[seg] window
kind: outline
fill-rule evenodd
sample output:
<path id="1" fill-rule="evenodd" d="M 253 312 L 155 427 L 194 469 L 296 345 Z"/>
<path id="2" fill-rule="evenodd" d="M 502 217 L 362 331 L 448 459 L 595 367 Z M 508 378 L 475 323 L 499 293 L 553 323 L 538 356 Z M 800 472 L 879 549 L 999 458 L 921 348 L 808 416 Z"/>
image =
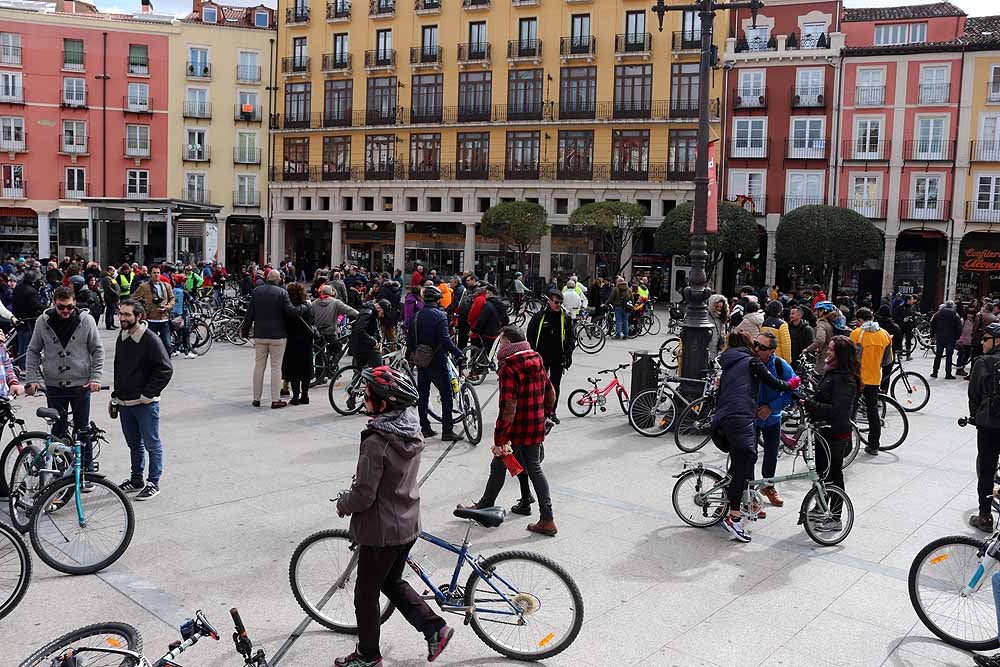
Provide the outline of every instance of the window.
<path id="1" fill-rule="evenodd" d="M 910 204 L 904 217 L 912 219 L 929 219 L 938 220 L 944 218 L 943 203 L 939 198 L 941 180 L 939 176 L 921 175 L 914 178 L 914 198 Z"/>
<path id="2" fill-rule="evenodd" d="M 884 159 L 885 146 L 882 138 L 881 127 L 882 123 L 881 119 L 862 119 L 856 119 L 854 149 L 854 159 Z"/>
<path id="3" fill-rule="evenodd" d="M 788 157 L 793 158 L 823 158 L 825 150 L 824 125 L 824 117 L 794 118 L 791 122 L 791 136 Z"/>
<path id="4" fill-rule="evenodd" d="M 765 74 L 763 70 L 740 70 L 737 94 L 738 97 L 737 106 L 741 108 L 757 108 L 765 106 Z"/>
<path id="5" fill-rule="evenodd" d="M 458 109 L 459 122 L 474 120 L 486 120 L 490 119 L 491 103 L 492 74 L 489 70 L 482 72 L 459 72 Z"/>
<path id="6" fill-rule="evenodd" d="M 874 45 L 881 46 L 909 44 L 926 42 L 927 32 L 927 23 L 890 24 L 876 25 L 874 35 Z"/>
<path id="7" fill-rule="evenodd" d="M 0 72 L 0 101 L 5 102 L 19 102 L 23 101 L 22 73 L 18 72 Z"/>
<path id="8" fill-rule="evenodd" d="M 945 134 L 945 119 L 941 117 L 918 117 L 917 122 L 916 141 L 914 145 L 913 159 L 947 159 L 947 146 Z"/>
<path id="9" fill-rule="evenodd" d="M 258 146 L 258 138 L 256 132 L 248 132 L 242 131 L 237 133 L 237 144 L 236 148 L 237 154 L 237 162 L 244 164 L 260 164 L 260 154 Z"/>
<path id="10" fill-rule="evenodd" d="M 878 177 L 873 175 L 863 175 L 853 177 L 851 190 L 852 198 L 848 203 L 849 208 L 869 218 L 879 218 L 884 215 L 882 203 L 880 199 Z"/>
<path id="11" fill-rule="evenodd" d="M 283 172 L 285 180 L 307 180 L 309 163 L 309 137 L 285 137 L 283 145 Z"/>
<path id="12" fill-rule="evenodd" d="M 540 69 L 515 70 L 509 71 L 508 96 L 508 120 L 541 118 L 542 109 L 544 70 Z"/>
<path id="13" fill-rule="evenodd" d="M 255 174 L 241 174 L 237 176 L 236 206 L 259 206 L 259 201 L 257 189 L 257 179 Z"/>
<path id="14" fill-rule="evenodd" d="M 205 23 L 217 23 L 218 17 L 218 12 L 216 7 L 208 5 L 202 7 L 202 21 Z"/>
<path id="15" fill-rule="evenodd" d="M 643 65 L 619 65 L 615 67 L 615 85 L 614 108 L 616 117 L 648 117 L 651 111 L 652 83 L 652 64 Z"/>
<path id="16" fill-rule="evenodd" d="M 350 172 L 350 159 L 351 137 L 346 136 L 323 137 L 323 158 L 322 168 L 324 176 L 339 175 L 347 176 Z"/>
<path id="17" fill-rule="evenodd" d="M 614 130 L 612 138 L 612 178 L 637 179 L 645 179 L 648 174 L 649 130 Z"/>
<path id="18" fill-rule="evenodd" d="M 857 77 L 857 85 L 855 99 L 856 106 L 880 106 L 884 104 L 885 90 L 885 70 L 880 68 L 864 68 L 858 70 Z"/>
<path id="19" fill-rule="evenodd" d="M 259 10 L 254 13 L 254 23 L 255 27 L 260 28 L 270 28 L 270 16 L 268 11 Z"/>
<path id="20" fill-rule="evenodd" d="M 670 130 L 668 138 L 668 174 L 675 174 L 688 176 L 693 175 L 695 168 L 697 148 L 697 130 Z"/>
<path id="21" fill-rule="evenodd" d="M 827 27 L 827 23 L 813 22 L 807 22 L 802 27 L 802 32 L 800 42 L 800 48 L 805 49 L 814 49 L 818 47 L 818 43 L 819 37 L 825 33 Z"/>
<path id="22" fill-rule="evenodd" d="M 806 171 L 804 172 L 791 172 L 787 173 L 786 194 L 784 201 L 784 212 L 788 212 L 801 206 L 823 204 L 823 191 L 824 171 Z"/>
<path id="23" fill-rule="evenodd" d="M 682 15 L 682 40 L 685 42 L 700 44 L 701 22 L 700 13 L 696 11 L 684 11 Z"/>
<path id="24" fill-rule="evenodd" d="M 625 18 L 625 29 L 626 41 L 628 45 L 645 45 L 646 35 L 646 18 L 645 11 L 627 11 Z"/>
<path id="25" fill-rule="evenodd" d="M 991 69 L 990 81 L 988 88 L 988 96 L 987 101 L 993 103 L 1000 102 L 1000 65 L 994 65 Z"/>
<path id="26" fill-rule="evenodd" d="M 308 45 L 306 37 L 297 37 L 293 39 L 293 56 L 292 65 L 293 71 L 299 72 L 308 70 Z"/>
<path id="27" fill-rule="evenodd" d="M 285 101 L 286 127 L 308 126 L 310 110 L 311 83 L 290 83 L 285 85 Z"/>
<path id="28" fill-rule="evenodd" d="M 421 33 L 421 60 L 432 62 L 437 60 L 438 52 L 438 27 L 435 25 L 422 26 Z"/>
<path id="29" fill-rule="evenodd" d="M 71 153 L 78 154 L 87 152 L 87 146 L 86 125 L 84 121 L 70 120 L 64 120 L 62 134 L 62 151 L 66 153 Z"/>
<path id="30" fill-rule="evenodd" d="M 0 167 L 0 193 L 5 198 L 24 198 L 25 194 L 24 173 L 24 169 L 23 165 L 17 164 L 2 164 Z"/>
<path id="31" fill-rule="evenodd" d="M 824 71 L 821 69 L 796 69 L 796 82 L 795 95 L 798 97 L 797 106 L 820 106 L 824 90 Z"/>
<path id="32" fill-rule="evenodd" d="M 77 199 L 86 196 L 86 192 L 85 169 L 78 167 L 70 167 L 65 169 L 65 183 L 64 196 L 68 199 Z"/>
<path id="33" fill-rule="evenodd" d="M 0 117 L 0 152 L 18 152 L 25 150 L 25 136 L 24 119 L 20 117 Z"/>
<path id="34" fill-rule="evenodd" d="M 396 139 L 395 135 L 383 134 L 365 135 L 365 168 L 368 173 L 375 176 L 392 174 L 395 164 L 395 153 Z"/>
<path id="35" fill-rule="evenodd" d="M 128 73 L 132 75 L 149 75 L 148 45 L 137 45 L 133 44 L 129 46 L 129 54 Z"/>
<path id="36" fill-rule="evenodd" d="M 188 129 L 186 132 L 186 142 L 184 148 L 184 159 L 192 161 L 202 161 L 207 159 L 208 153 L 207 135 L 205 129 Z"/>
<path id="37" fill-rule="evenodd" d="M 84 67 L 84 41 L 77 39 L 63 39 L 63 69 L 82 70 Z"/>
<path id="38" fill-rule="evenodd" d="M 537 37 L 537 18 L 523 18 L 519 20 L 518 29 L 518 36 L 517 51 L 508 55 L 522 57 L 533 57 L 538 55 L 539 43 Z"/>
<path id="39" fill-rule="evenodd" d="M 126 193 L 126 197 L 148 197 L 150 193 L 149 186 L 149 172 L 146 170 L 127 169 Z"/>
<path id="40" fill-rule="evenodd" d="M 443 75 L 438 74 L 430 75 L 414 75 L 412 81 L 412 97 L 411 101 L 412 109 L 412 122 L 438 122 L 441 118 L 443 103 Z"/>
<path id="41" fill-rule="evenodd" d="M 21 65 L 22 61 L 21 44 L 21 38 L 19 33 L 0 32 L 0 64 L 7 65 Z"/>
<path id="42" fill-rule="evenodd" d="M 945 66 L 927 66 L 920 69 L 919 102 L 923 104 L 943 104 L 948 102 L 950 90 L 949 80 L 949 68 Z"/>
<path id="43" fill-rule="evenodd" d="M 63 103 L 68 106 L 80 107 L 86 105 L 86 100 L 85 79 L 81 78 L 65 78 L 63 81 L 64 86 L 63 93 Z"/>
<path id="44" fill-rule="evenodd" d="M 384 123 L 394 123 L 396 116 L 397 77 L 376 77 L 368 79 L 367 88 L 367 115 L 369 124 Z"/>
<path id="45" fill-rule="evenodd" d="M 486 28 L 486 22 L 470 22 L 469 27 L 469 45 L 470 57 L 474 59 L 485 59 L 488 42 Z"/>
<path id="46" fill-rule="evenodd" d="M 128 86 L 127 107 L 129 111 L 148 111 L 150 106 L 149 95 L 149 86 L 145 83 L 140 83 L 130 82 Z"/>
<path id="47" fill-rule="evenodd" d="M 346 67 L 350 53 L 349 40 L 349 33 L 338 33 L 333 36 L 333 52 L 335 61 L 339 67 Z"/>
<path id="48" fill-rule="evenodd" d="M 768 44 L 770 36 L 770 27 L 759 25 L 755 28 L 749 27 L 744 30 L 745 37 L 749 51 L 765 51 L 769 49 Z"/>
<path id="49" fill-rule="evenodd" d="M 979 176 L 977 182 L 977 196 L 972 218 L 975 221 L 981 221 L 994 222 L 1000 220 L 1000 176 L 993 176 Z"/>
<path id="50" fill-rule="evenodd" d="M 974 144 L 972 159 L 983 161 L 1000 161 L 1000 114 L 983 114 L 980 122 L 979 139 Z"/>
<path id="51" fill-rule="evenodd" d="M 766 157 L 767 127 L 767 118 L 735 118 L 733 124 L 732 157 L 757 158 Z"/>
<path id="52" fill-rule="evenodd" d="M 239 54 L 239 61 L 237 75 L 238 81 L 246 81 L 253 82 L 260 81 L 261 77 L 261 71 L 258 59 L 258 53 L 254 51 L 241 51 Z"/>
<path id="53" fill-rule="evenodd" d="M 560 71 L 560 118 L 593 118 L 596 110 L 596 67 L 563 67 Z"/>
<path id="54" fill-rule="evenodd" d="M 592 179 L 593 165 L 594 136 L 592 129 L 583 131 L 560 131 L 558 137 L 558 177 L 569 179 Z"/>
<path id="55" fill-rule="evenodd" d="M 699 107 L 699 65 L 696 63 L 672 64 L 671 85 L 671 115 L 677 117 L 697 117 Z"/>
<path id="56" fill-rule="evenodd" d="M 441 135 L 437 133 L 431 134 L 413 134 L 410 138 L 410 167 L 411 175 L 416 178 L 438 178 L 440 174 Z"/>
<path id="57" fill-rule="evenodd" d="M 195 202 L 208 202 L 208 195 L 206 187 L 206 178 L 204 173 L 197 173 L 187 172 L 185 175 L 185 184 L 184 199 Z"/>
<path id="58" fill-rule="evenodd" d="M 538 179 L 538 167 L 540 152 L 540 133 L 537 131 L 517 132 L 507 132 L 506 138 L 505 173 L 505 178 Z"/>
<path id="59" fill-rule="evenodd" d="M 392 64 L 392 29 L 382 29 L 376 31 L 376 63 L 380 65 L 387 65 Z"/>
<path id="60" fill-rule="evenodd" d="M 126 125 L 126 157 L 148 157 L 150 154 L 150 127 L 147 125 Z"/>
<path id="61" fill-rule="evenodd" d="M 188 76 L 201 77 L 206 77 L 210 76 L 210 67 L 208 57 L 208 50 L 204 48 L 189 47 Z"/>
<path id="62" fill-rule="evenodd" d="M 732 200 L 739 196 L 745 196 L 750 198 L 753 204 L 754 213 L 761 213 L 765 210 L 764 203 L 764 171 L 730 170 L 728 182 L 728 198 Z"/>
<path id="63" fill-rule="evenodd" d="M 336 126 L 349 125 L 352 117 L 353 83 L 352 79 L 343 79 L 339 80 L 327 80 L 324 85 L 324 126 Z"/>
<path id="64" fill-rule="evenodd" d="M 485 178 L 488 172 L 489 150 L 489 132 L 480 133 L 458 133 L 457 137 L 456 178 Z"/>
<path id="65" fill-rule="evenodd" d="M 573 52 L 585 52 L 589 47 L 591 32 L 589 14 L 578 14 L 571 16 L 571 36 Z"/>
<path id="66" fill-rule="evenodd" d="M 203 118 L 211 117 L 208 99 L 208 90 L 204 88 L 188 88 L 186 92 L 185 115 L 192 117 Z"/>

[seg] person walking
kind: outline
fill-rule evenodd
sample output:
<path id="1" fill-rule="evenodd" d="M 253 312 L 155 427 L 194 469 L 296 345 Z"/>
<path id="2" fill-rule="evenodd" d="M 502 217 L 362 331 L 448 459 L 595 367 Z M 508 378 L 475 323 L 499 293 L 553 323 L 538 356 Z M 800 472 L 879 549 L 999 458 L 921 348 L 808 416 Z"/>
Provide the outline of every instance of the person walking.
<path id="1" fill-rule="evenodd" d="M 381 595 L 385 595 L 391 603 L 416 630 L 424 635 L 428 647 L 427 660 L 433 663 L 449 644 L 454 632 L 446 623 L 402 577 L 407 558 L 421 531 L 418 475 L 423 444 L 414 407 L 419 400 L 416 389 L 404 374 L 386 365 L 363 370 L 361 377 L 365 387 L 365 408 L 372 418 L 362 433 L 357 469 L 351 488 L 337 496 L 336 507 L 339 516 L 350 516 L 350 538 L 357 546 L 357 566 L 354 595 L 358 640 L 355 651 L 334 661 L 335 667 L 379 667 L 383 664 L 380 649 Z"/>
<path id="2" fill-rule="evenodd" d="M 906 355 L 907 361 L 912 358 L 909 351 L 913 346 L 913 340 L 916 323 L 916 315 L 915 300 L 912 295 L 907 295 L 903 303 L 898 306 L 893 313 L 893 318 L 901 330 L 903 338 L 903 344 L 902 349 L 907 351 Z"/>
<path id="3" fill-rule="evenodd" d="M 627 313 L 627 309 L 631 299 L 631 293 L 625 280 L 621 275 L 616 278 L 615 286 L 610 295 L 608 302 L 614 309 L 615 321 L 615 333 L 613 338 L 621 340 L 627 338 L 628 328 Z"/>
<path id="4" fill-rule="evenodd" d="M 776 391 L 763 384 L 759 390 L 755 426 L 761 437 L 764 453 L 761 471 L 763 478 L 772 478 L 775 474 L 780 444 L 782 411 L 794 402 L 794 396 L 788 391 Z M 787 361 L 776 354 L 779 345 L 776 337 L 771 332 L 762 332 L 757 338 L 754 344 L 756 354 L 772 376 L 786 382 L 797 376 Z M 761 488 L 761 492 L 774 507 L 782 507 L 784 502 L 774 485 L 768 485 Z"/>
<path id="5" fill-rule="evenodd" d="M 148 500 L 159 494 L 163 465 L 163 448 L 159 433 L 159 408 L 160 396 L 172 377 L 172 365 L 159 337 L 148 329 L 143 302 L 126 298 L 119 306 L 121 331 L 116 340 L 112 402 L 116 407 L 123 434 L 130 451 L 131 470 L 129 479 L 120 484 L 119 488 L 126 492 L 137 491 L 136 501 Z M 145 459 L 148 454 L 148 474 L 145 470 Z"/>
<path id="6" fill-rule="evenodd" d="M 803 317 L 803 309 L 799 306 L 794 306 L 789 311 L 789 318 L 788 327 L 791 346 L 791 357 L 790 361 L 793 365 L 797 363 L 805 350 L 809 348 L 815 339 L 815 331 Z"/>
<path id="7" fill-rule="evenodd" d="M 117 279 L 117 273 L 114 266 L 109 265 L 105 274 L 101 277 L 100 284 L 100 288 L 103 293 L 105 309 L 105 326 L 107 330 L 114 330 L 118 328 L 114 323 L 114 317 L 117 312 L 121 297 L 121 289 Z"/>
<path id="8" fill-rule="evenodd" d="M 871 310 L 865 307 L 858 309 L 856 314 L 860 325 L 850 333 L 850 339 L 860 351 L 860 373 L 863 386 L 861 392 L 864 398 L 868 430 L 865 453 L 872 456 L 878 455 L 881 431 L 881 419 L 879 413 L 879 396 L 882 379 L 882 368 L 887 357 L 891 360 L 891 337 L 873 320 Z"/>
<path id="9" fill-rule="evenodd" d="M 423 438 L 435 437 L 428 415 L 430 389 L 433 384 L 441 396 L 442 441 L 454 442 L 462 438 L 454 432 L 453 411 L 453 392 L 447 364 L 449 353 L 456 359 L 456 366 L 461 363 L 462 351 L 453 343 L 449 334 L 448 319 L 440 305 L 441 293 L 436 286 L 423 287 L 422 297 L 424 306 L 414 317 L 412 326 L 407 330 L 407 346 L 414 366 L 417 370 L 418 414 Z"/>
<path id="10" fill-rule="evenodd" d="M 522 498 L 518 506 L 528 505 L 531 498 L 527 483 L 529 478 L 537 497 L 541 518 L 537 523 L 527 525 L 527 531 L 554 537 L 558 531 L 554 519 L 548 483 L 542 470 L 543 445 L 546 432 L 546 415 L 550 413 L 556 402 L 555 391 L 545 370 L 541 356 L 531 348 L 522 331 L 514 326 L 505 326 L 501 333 L 497 358 L 499 365 L 499 412 L 494 433 L 493 456 L 488 481 L 480 500 L 463 508 L 481 509 L 494 506 L 508 473 L 503 457 L 513 454 L 524 468 L 524 477 L 519 476 Z"/>
<path id="11" fill-rule="evenodd" d="M 309 305 L 304 287 L 299 282 L 292 282 L 286 287 L 292 307 L 301 308 L 304 304 L 307 310 L 287 319 L 287 340 L 285 352 L 281 361 L 282 379 L 290 384 L 291 390 L 290 405 L 308 405 L 310 384 L 313 377 L 313 343 L 311 326 L 313 322 L 313 311 Z"/>
<path id="12" fill-rule="evenodd" d="M 149 271 L 149 280 L 141 283 L 133 291 L 131 298 L 143 302 L 147 318 L 148 327 L 154 334 L 159 335 L 165 349 L 169 353 L 172 347 L 172 333 L 170 323 L 170 314 L 174 304 L 174 297 L 171 285 L 161 279 L 161 268 L 155 264 Z"/>
<path id="13" fill-rule="evenodd" d="M 1000 382 L 1000 322 L 992 322 L 983 329 L 982 338 L 983 354 L 973 361 L 969 375 L 968 398 L 969 422 L 975 426 L 977 431 L 977 489 L 978 513 L 969 518 L 970 526 L 987 533 L 992 532 L 994 525 L 992 513 L 992 504 L 994 497 L 995 479 L 1000 458 L 1000 392 L 997 387 Z"/>
<path id="14" fill-rule="evenodd" d="M 252 405 L 259 408 L 263 390 L 264 370 L 270 362 L 270 392 L 272 409 L 284 408 L 288 404 L 280 398 L 281 384 L 281 368 L 287 342 L 287 320 L 306 314 L 310 308 L 307 304 L 293 305 L 287 291 L 281 287 L 282 277 L 279 271 L 273 270 L 268 273 L 267 283 L 253 290 L 245 319 L 241 327 L 241 334 L 247 338 L 251 337 L 251 326 L 254 340 L 255 362 L 252 378 Z"/>
<path id="15" fill-rule="evenodd" d="M 527 329 L 527 339 L 532 348 L 540 355 L 556 395 L 556 402 L 548 416 L 556 424 L 560 423 L 556 413 L 560 394 L 561 381 L 564 371 L 569 369 L 572 363 L 572 354 L 575 347 L 575 334 L 572 320 L 563 308 L 564 292 L 554 291 L 549 293 L 547 307 L 534 315 L 529 322 Z"/>
<path id="16" fill-rule="evenodd" d="M 975 318 L 979 314 L 978 308 L 974 309 L 970 307 L 966 312 L 964 316 L 962 330 L 957 342 L 958 348 L 958 354 L 956 376 L 969 377 L 964 367 L 969 364 L 972 356 L 972 335 L 975 325 Z"/>
<path id="17" fill-rule="evenodd" d="M 933 378 L 938 378 L 942 357 L 944 357 L 946 374 L 945 379 L 956 379 L 952 372 L 953 357 L 957 341 L 962 331 L 962 321 L 955 309 L 955 303 L 949 300 L 945 302 L 933 316 L 930 321 L 930 335 L 935 341 L 935 355 L 931 376 Z"/>

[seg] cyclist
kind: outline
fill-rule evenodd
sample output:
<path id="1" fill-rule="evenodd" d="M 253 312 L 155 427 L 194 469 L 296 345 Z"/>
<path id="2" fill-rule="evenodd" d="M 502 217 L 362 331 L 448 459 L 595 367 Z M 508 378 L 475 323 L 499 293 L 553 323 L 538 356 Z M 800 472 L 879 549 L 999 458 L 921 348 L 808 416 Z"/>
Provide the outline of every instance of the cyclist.
<path id="1" fill-rule="evenodd" d="M 573 321 L 578 317 L 582 309 L 586 308 L 587 302 L 586 297 L 581 295 L 580 291 L 577 288 L 577 284 L 576 280 L 571 278 L 567 283 L 561 295 L 562 299 L 563 310 Z"/>
<path id="2" fill-rule="evenodd" d="M 311 304 L 313 319 L 316 326 L 325 339 L 327 350 L 331 353 L 331 358 L 339 360 L 342 354 L 340 339 L 340 317 L 345 316 L 351 319 L 356 319 L 360 313 L 335 296 L 335 287 L 329 284 L 324 284 L 319 290 L 319 298 Z"/>
<path id="3" fill-rule="evenodd" d="M 513 304 L 515 312 L 519 310 L 523 303 L 525 294 L 527 292 L 527 288 L 523 280 L 523 273 L 519 271 L 515 273 L 512 288 L 513 286 Z"/>
<path id="4" fill-rule="evenodd" d="M 556 424 L 560 423 L 556 413 L 560 392 L 561 381 L 564 370 L 568 370 L 572 363 L 572 353 L 575 347 L 575 334 L 572 320 L 563 308 L 563 300 L 564 294 L 576 292 L 565 292 L 553 291 L 549 293 L 547 307 L 534 315 L 527 326 L 527 340 L 531 346 L 541 357 L 556 395 L 556 402 L 548 416 Z"/>
<path id="5" fill-rule="evenodd" d="M 755 425 L 761 436 L 764 452 L 762 467 L 762 477 L 769 478 L 775 476 L 780 440 L 782 410 L 790 405 L 794 400 L 790 392 L 779 392 L 762 385 L 759 391 L 758 405 Z M 782 380 L 788 381 L 796 375 L 787 362 L 776 353 L 780 346 L 774 334 L 762 331 L 758 336 L 754 345 L 757 356 L 765 365 L 769 373 Z M 782 507 L 784 502 L 776 488 L 772 484 L 761 488 L 761 493 L 776 507 Z"/>
<path id="6" fill-rule="evenodd" d="M 886 354 L 886 348 L 891 347 L 891 337 L 873 320 L 871 310 L 865 307 L 857 309 L 859 326 L 850 333 L 850 338 L 860 352 L 861 377 L 864 385 L 862 390 L 869 428 L 867 443 L 864 452 L 871 456 L 878 456 L 881 430 L 881 419 L 878 413 L 878 399 L 882 378 L 882 369 Z M 887 353 L 891 359 L 891 350 Z"/>
<path id="7" fill-rule="evenodd" d="M 822 373 L 824 369 L 824 362 L 826 355 L 826 350 L 830 340 L 834 337 L 834 330 L 833 321 L 840 315 L 839 311 L 833 303 L 828 301 L 823 301 L 816 304 L 814 308 L 817 321 L 814 340 L 804 351 L 808 353 L 816 353 L 816 372 Z"/>
<path id="8" fill-rule="evenodd" d="M 380 594 L 384 594 L 415 629 L 424 634 L 428 645 L 428 661 L 434 661 L 448 645 L 454 632 L 402 577 L 407 557 L 420 533 L 420 504 L 417 477 L 423 445 L 417 416 L 413 408 L 418 402 L 417 390 L 405 375 L 391 367 L 380 366 L 362 371 L 361 379 L 365 386 L 365 406 L 372 419 L 362 434 L 357 470 L 352 487 L 337 498 L 337 515 L 350 517 L 350 537 L 359 546 L 354 600 L 359 638 L 355 652 L 334 662 L 335 667 L 379 667 L 382 663 L 380 648 Z"/>
<path id="9" fill-rule="evenodd" d="M 497 294 L 497 288 L 489 283 L 485 288 L 485 298 L 477 317 L 472 327 L 472 335 L 477 339 L 484 350 L 489 350 L 499 335 L 501 328 L 508 324 L 508 319 L 506 306 Z"/>
<path id="10" fill-rule="evenodd" d="M 728 476 L 732 479 L 726 490 L 730 509 L 722 524 L 735 540 L 746 543 L 752 541 L 742 524 L 742 497 L 752 476 L 757 457 L 754 422 L 758 409 L 759 387 L 761 383 L 773 390 L 783 392 L 796 389 L 799 385 L 799 379 L 793 376 L 788 383 L 775 378 L 752 349 L 752 339 L 743 332 L 733 331 L 727 336 L 726 347 L 719 359 L 723 370 L 716 408 L 711 420 L 711 434 L 713 441 L 719 449 L 730 454 Z"/>
<path id="11" fill-rule="evenodd" d="M 472 324 L 470 320 L 471 311 L 479 288 L 479 283 L 478 278 L 473 274 L 469 274 L 464 281 L 464 287 L 462 291 L 462 295 L 458 298 L 459 302 L 457 308 L 457 322 L 458 344 L 459 348 L 465 348 L 469 342 Z"/>
<path id="12" fill-rule="evenodd" d="M 987 532 L 994 530 L 991 507 L 994 491 L 994 480 L 1000 455 L 1000 390 L 997 383 L 1000 378 L 1000 322 L 992 322 L 984 327 L 982 334 L 983 354 L 974 361 L 969 374 L 968 400 L 970 420 L 977 428 L 977 489 L 979 513 L 970 517 L 969 522 L 972 527 Z"/>
<path id="13" fill-rule="evenodd" d="M 407 348 L 412 354 L 422 345 L 430 346 L 434 351 L 428 366 L 417 368 L 417 386 L 419 397 L 418 412 L 423 438 L 436 437 L 428 418 L 428 406 L 432 383 L 441 396 L 441 406 L 442 440 L 452 442 L 460 440 L 461 436 L 454 432 L 453 417 L 453 394 L 447 366 L 447 354 L 452 354 L 457 360 L 461 360 L 462 352 L 450 339 L 447 317 L 440 306 L 442 293 L 436 286 L 426 286 L 422 293 L 424 308 L 416 314 L 407 334 Z"/>
<path id="14" fill-rule="evenodd" d="M 354 369 L 382 366 L 382 360 L 381 354 L 383 343 L 380 322 L 391 308 L 391 304 L 385 300 L 380 300 L 376 302 L 365 302 L 358 310 L 358 316 L 352 328 L 350 343 Z"/>

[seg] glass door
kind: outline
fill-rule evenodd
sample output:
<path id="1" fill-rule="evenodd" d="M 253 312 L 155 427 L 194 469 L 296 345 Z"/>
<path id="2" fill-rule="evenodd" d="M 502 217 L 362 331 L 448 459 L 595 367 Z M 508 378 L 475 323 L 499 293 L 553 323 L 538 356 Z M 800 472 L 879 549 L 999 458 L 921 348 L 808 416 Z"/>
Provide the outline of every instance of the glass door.
<path id="1" fill-rule="evenodd" d="M 856 127 L 854 147 L 854 159 L 867 159 L 876 160 L 881 158 L 882 149 L 881 134 L 881 121 L 877 119 L 861 119 L 857 121 Z"/>
<path id="2" fill-rule="evenodd" d="M 869 218 L 876 218 L 880 216 L 881 212 L 881 204 L 878 194 L 878 179 L 874 176 L 860 176 L 854 178 L 853 187 L 853 198 L 849 204 L 849 208 Z"/>
<path id="3" fill-rule="evenodd" d="M 913 219 L 938 220 L 942 218 L 941 202 L 939 198 L 939 191 L 940 179 L 935 176 L 920 176 L 915 178 L 914 198 L 912 204 L 909 217 Z"/>

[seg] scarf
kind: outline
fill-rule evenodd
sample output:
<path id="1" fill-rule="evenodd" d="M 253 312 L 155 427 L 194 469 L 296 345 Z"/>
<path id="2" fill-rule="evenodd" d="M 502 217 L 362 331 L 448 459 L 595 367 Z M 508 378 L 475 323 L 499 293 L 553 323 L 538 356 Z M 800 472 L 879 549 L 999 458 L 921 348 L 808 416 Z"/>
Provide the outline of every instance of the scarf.
<path id="1" fill-rule="evenodd" d="M 397 435 L 405 439 L 416 440 L 421 439 L 421 431 L 418 417 L 414 408 L 395 408 L 374 416 L 369 423 L 371 428 L 384 432 Z"/>
<path id="2" fill-rule="evenodd" d="M 522 341 L 520 342 L 507 342 L 500 346 L 497 352 L 497 357 L 498 363 L 502 363 L 510 356 L 517 353 L 526 351 L 531 349 L 530 344 L 526 341 Z"/>

